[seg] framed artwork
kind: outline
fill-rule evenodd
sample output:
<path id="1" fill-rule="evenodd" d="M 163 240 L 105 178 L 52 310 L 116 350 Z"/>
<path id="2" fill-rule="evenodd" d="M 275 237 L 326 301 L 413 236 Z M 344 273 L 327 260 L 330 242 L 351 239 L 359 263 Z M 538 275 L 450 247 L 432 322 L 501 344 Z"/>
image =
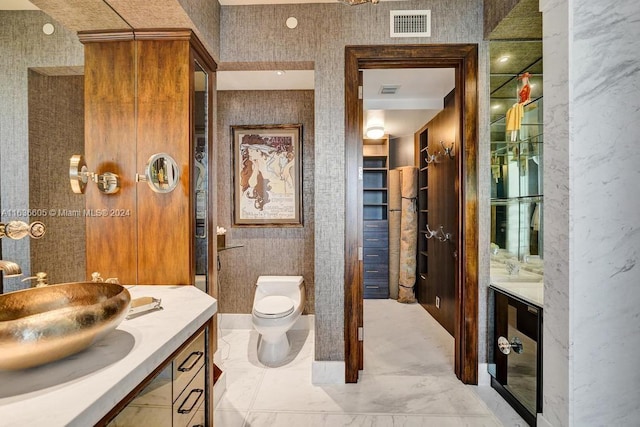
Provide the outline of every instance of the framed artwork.
<path id="1" fill-rule="evenodd" d="M 283 125 L 231 126 L 233 143 L 232 147 L 233 167 L 232 171 L 233 183 L 233 226 L 292 227 L 301 227 L 303 223 L 302 216 L 302 124 L 288 124 Z"/>

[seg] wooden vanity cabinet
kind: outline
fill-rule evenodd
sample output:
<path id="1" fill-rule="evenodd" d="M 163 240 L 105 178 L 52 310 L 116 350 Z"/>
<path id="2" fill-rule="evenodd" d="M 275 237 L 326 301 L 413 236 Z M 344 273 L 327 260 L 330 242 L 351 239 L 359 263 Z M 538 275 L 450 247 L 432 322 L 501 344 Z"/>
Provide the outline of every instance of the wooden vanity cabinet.
<path id="1" fill-rule="evenodd" d="M 143 426 L 166 427 L 202 427 L 212 425 L 212 409 L 207 402 L 211 402 L 212 384 L 209 366 L 213 366 L 207 347 L 209 325 L 194 334 L 166 361 L 126 399 L 112 411 L 117 413 L 106 415 L 107 422 L 97 424 L 112 427 L 134 427 Z"/>

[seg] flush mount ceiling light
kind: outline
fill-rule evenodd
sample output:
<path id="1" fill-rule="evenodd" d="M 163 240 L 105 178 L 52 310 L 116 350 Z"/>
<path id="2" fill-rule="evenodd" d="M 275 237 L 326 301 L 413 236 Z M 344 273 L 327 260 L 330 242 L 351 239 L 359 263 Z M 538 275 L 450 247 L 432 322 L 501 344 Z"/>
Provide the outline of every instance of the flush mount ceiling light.
<path id="1" fill-rule="evenodd" d="M 275 73 L 277 74 L 275 75 L 282 76 L 286 73 L 285 72 L 284 70 L 277 70 Z"/>
<path id="2" fill-rule="evenodd" d="M 498 60 L 500 63 L 504 63 L 508 61 L 509 60 L 509 56 L 503 56 L 498 59 Z"/>
<path id="3" fill-rule="evenodd" d="M 368 126 L 366 133 L 366 137 L 370 139 L 379 139 L 383 137 L 384 135 L 384 127 L 382 126 L 370 126 L 369 128 Z"/>

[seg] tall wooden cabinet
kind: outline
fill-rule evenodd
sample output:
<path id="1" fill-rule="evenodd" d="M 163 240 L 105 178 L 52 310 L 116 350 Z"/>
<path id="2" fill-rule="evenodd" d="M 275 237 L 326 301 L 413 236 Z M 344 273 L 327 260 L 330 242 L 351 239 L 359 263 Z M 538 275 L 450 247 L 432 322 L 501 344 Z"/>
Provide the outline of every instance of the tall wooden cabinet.
<path id="1" fill-rule="evenodd" d="M 94 185 L 88 185 L 85 194 L 87 211 L 101 214 L 86 217 L 87 276 L 97 270 L 104 277 L 118 277 L 121 283 L 178 285 L 193 284 L 195 280 L 195 231 L 194 152 L 195 127 L 194 108 L 196 67 L 206 70 L 209 81 L 208 88 L 212 88 L 215 64 L 191 30 L 134 30 L 122 32 L 85 32 L 78 35 L 85 48 L 85 158 L 90 171 L 98 173 L 112 172 L 120 177 L 120 190 L 114 194 L 104 194 Z M 166 153 L 176 161 L 180 174 L 178 186 L 172 191 L 164 193 L 155 192 L 144 182 L 136 182 L 136 174 L 143 175 L 148 159 L 155 153 Z M 211 108 L 209 108 L 208 135 L 213 135 Z M 215 247 L 209 246 L 210 258 L 215 258 Z M 209 218 L 216 218 L 211 201 Z M 215 226 L 210 223 L 209 234 Z"/>
<path id="2" fill-rule="evenodd" d="M 388 161 L 389 157 L 388 136 L 378 140 L 368 139 L 363 140 L 363 298 L 389 298 L 389 238 L 388 215 Z"/>

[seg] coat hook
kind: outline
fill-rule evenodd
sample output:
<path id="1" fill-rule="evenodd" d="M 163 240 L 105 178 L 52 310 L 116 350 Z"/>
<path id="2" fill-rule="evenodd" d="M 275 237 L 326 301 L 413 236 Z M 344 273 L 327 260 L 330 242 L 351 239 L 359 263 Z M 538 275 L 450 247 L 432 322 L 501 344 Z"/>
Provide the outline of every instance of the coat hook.
<path id="1" fill-rule="evenodd" d="M 436 162 L 437 164 L 438 157 L 440 154 L 439 152 L 435 154 L 429 154 L 428 147 L 425 149 L 426 155 L 425 160 L 427 164 L 430 164 Z"/>
<path id="2" fill-rule="evenodd" d="M 448 147 L 447 147 L 444 142 L 445 141 L 440 141 L 440 143 L 445 155 L 446 155 L 451 159 L 453 159 L 455 155 L 454 151 L 454 147 L 455 143 L 453 142 L 452 141 Z"/>

